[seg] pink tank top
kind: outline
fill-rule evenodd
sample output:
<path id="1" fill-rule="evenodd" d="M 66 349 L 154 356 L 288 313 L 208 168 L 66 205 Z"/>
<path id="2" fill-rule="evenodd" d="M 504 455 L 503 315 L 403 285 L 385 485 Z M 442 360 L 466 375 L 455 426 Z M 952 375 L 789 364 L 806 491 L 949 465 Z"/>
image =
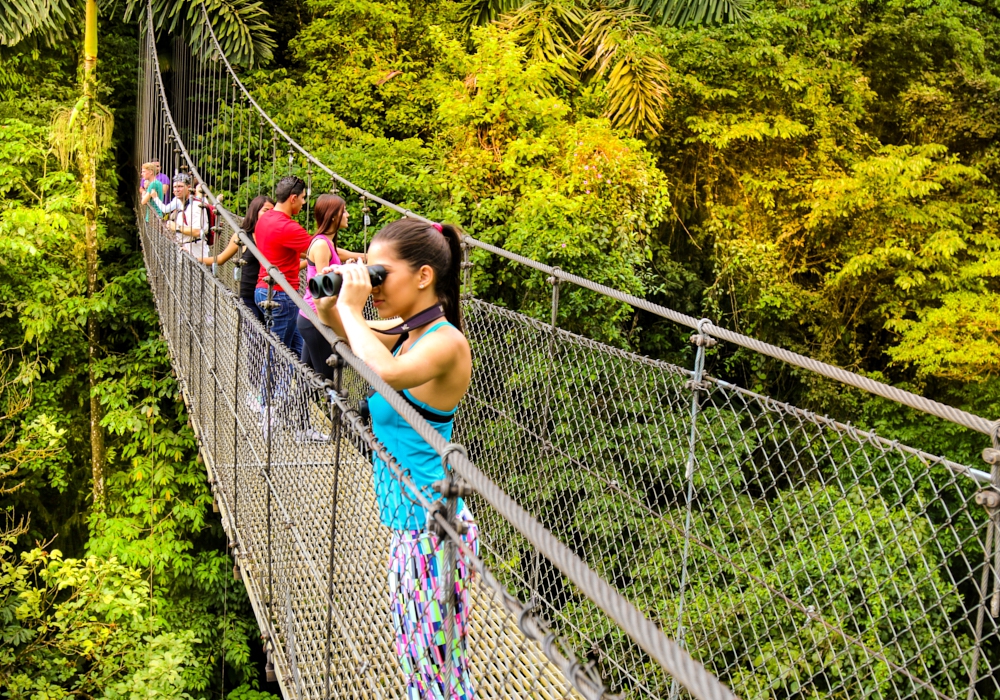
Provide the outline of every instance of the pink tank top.
<path id="1" fill-rule="evenodd" d="M 307 273 L 305 291 L 302 297 L 315 313 L 316 307 L 315 302 L 309 290 L 308 283 L 317 273 L 317 269 L 312 260 L 307 257 Z M 330 239 L 324 233 L 313 237 L 309 247 L 310 251 L 317 239 L 323 240 L 327 245 L 331 252 L 330 265 L 337 265 L 342 264 L 335 247 Z M 306 316 L 300 309 L 299 314 L 304 317 Z"/>

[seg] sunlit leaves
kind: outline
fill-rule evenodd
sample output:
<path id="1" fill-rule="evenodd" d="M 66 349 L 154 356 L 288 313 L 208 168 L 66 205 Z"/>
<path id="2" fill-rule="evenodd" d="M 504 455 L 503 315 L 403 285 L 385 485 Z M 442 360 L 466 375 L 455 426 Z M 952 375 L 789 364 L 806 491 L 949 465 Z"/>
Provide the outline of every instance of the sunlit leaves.
<path id="1" fill-rule="evenodd" d="M 945 294 L 937 305 L 919 309 L 916 318 L 891 319 L 889 327 L 900 333 L 900 342 L 888 350 L 894 361 L 915 366 L 922 375 L 938 376 L 965 382 L 979 383 L 1000 375 L 1000 294 L 983 291 L 963 291 Z"/>
<path id="2" fill-rule="evenodd" d="M 31 549 L 18 556 L 12 553 L 10 537 L 0 539 L 0 684 L 10 698 L 64 697 L 74 695 L 113 698 L 146 697 L 189 697 L 185 691 L 185 667 L 191 665 L 191 649 L 198 640 L 191 630 L 165 631 L 162 618 L 156 615 L 145 572 L 124 565 L 114 559 L 65 559 L 58 550 Z"/>

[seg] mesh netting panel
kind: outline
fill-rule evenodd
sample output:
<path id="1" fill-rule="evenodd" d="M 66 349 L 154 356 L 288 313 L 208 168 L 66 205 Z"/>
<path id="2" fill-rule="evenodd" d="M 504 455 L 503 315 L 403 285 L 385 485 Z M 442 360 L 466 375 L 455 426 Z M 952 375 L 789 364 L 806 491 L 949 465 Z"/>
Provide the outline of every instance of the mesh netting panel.
<path id="1" fill-rule="evenodd" d="M 460 436 L 479 465 L 664 629 L 677 634 L 693 654 L 741 697 L 966 697 L 973 685 L 980 698 L 998 698 L 1000 657 L 996 619 L 987 614 L 977 641 L 986 512 L 973 501 L 978 486 L 967 468 L 709 378 L 697 388 L 689 371 L 609 348 L 475 299 L 465 305 L 476 365 L 473 385 L 460 416 Z M 601 660 L 601 670 L 630 696 L 662 697 L 677 693 L 669 678 L 508 526 L 498 519 L 484 522 L 483 547 L 510 584 L 541 604 L 583 651 Z"/>

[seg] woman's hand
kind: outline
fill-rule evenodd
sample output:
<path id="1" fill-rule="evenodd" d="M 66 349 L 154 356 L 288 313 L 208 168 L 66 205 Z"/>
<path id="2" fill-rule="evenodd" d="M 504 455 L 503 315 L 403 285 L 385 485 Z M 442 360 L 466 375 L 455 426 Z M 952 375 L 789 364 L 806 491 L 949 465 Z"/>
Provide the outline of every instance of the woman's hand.
<path id="1" fill-rule="evenodd" d="M 342 313 L 356 311 L 360 313 L 363 309 L 372 289 L 370 276 L 366 267 L 358 264 L 347 264 L 326 269 L 339 272 L 343 280 L 337 301 L 337 307 Z"/>

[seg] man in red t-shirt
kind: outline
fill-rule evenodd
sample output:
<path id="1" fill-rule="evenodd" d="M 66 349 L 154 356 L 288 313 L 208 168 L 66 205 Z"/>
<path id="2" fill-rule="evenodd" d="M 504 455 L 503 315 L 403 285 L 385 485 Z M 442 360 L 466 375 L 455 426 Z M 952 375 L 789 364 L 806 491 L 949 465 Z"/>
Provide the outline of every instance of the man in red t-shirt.
<path id="1" fill-rule="evenodd" d="M 304 228 L 293 219 L 300 211 L 306 201 L 305 183 L 299 177 L 289 176 L 281 179 L 275 187 L 275 207 L 259 217 L 254 233 L 255 244 L 266 259 L 279 269 L 291 286 L 298 291 L 299 281 L 300 259 L 310 245 L 311 237 Z M 272 297 L 277 306 L 273 308 L 271 331 L 297 356 L 301 354 L 302 340 L 297 329 L 298 309 L 285 291 L 276 285 Z M 267 268 L 261 266 L 255 291 L 255 302 L 267 316 L 267 310 L 260 305 L 267 299 Z"/>

